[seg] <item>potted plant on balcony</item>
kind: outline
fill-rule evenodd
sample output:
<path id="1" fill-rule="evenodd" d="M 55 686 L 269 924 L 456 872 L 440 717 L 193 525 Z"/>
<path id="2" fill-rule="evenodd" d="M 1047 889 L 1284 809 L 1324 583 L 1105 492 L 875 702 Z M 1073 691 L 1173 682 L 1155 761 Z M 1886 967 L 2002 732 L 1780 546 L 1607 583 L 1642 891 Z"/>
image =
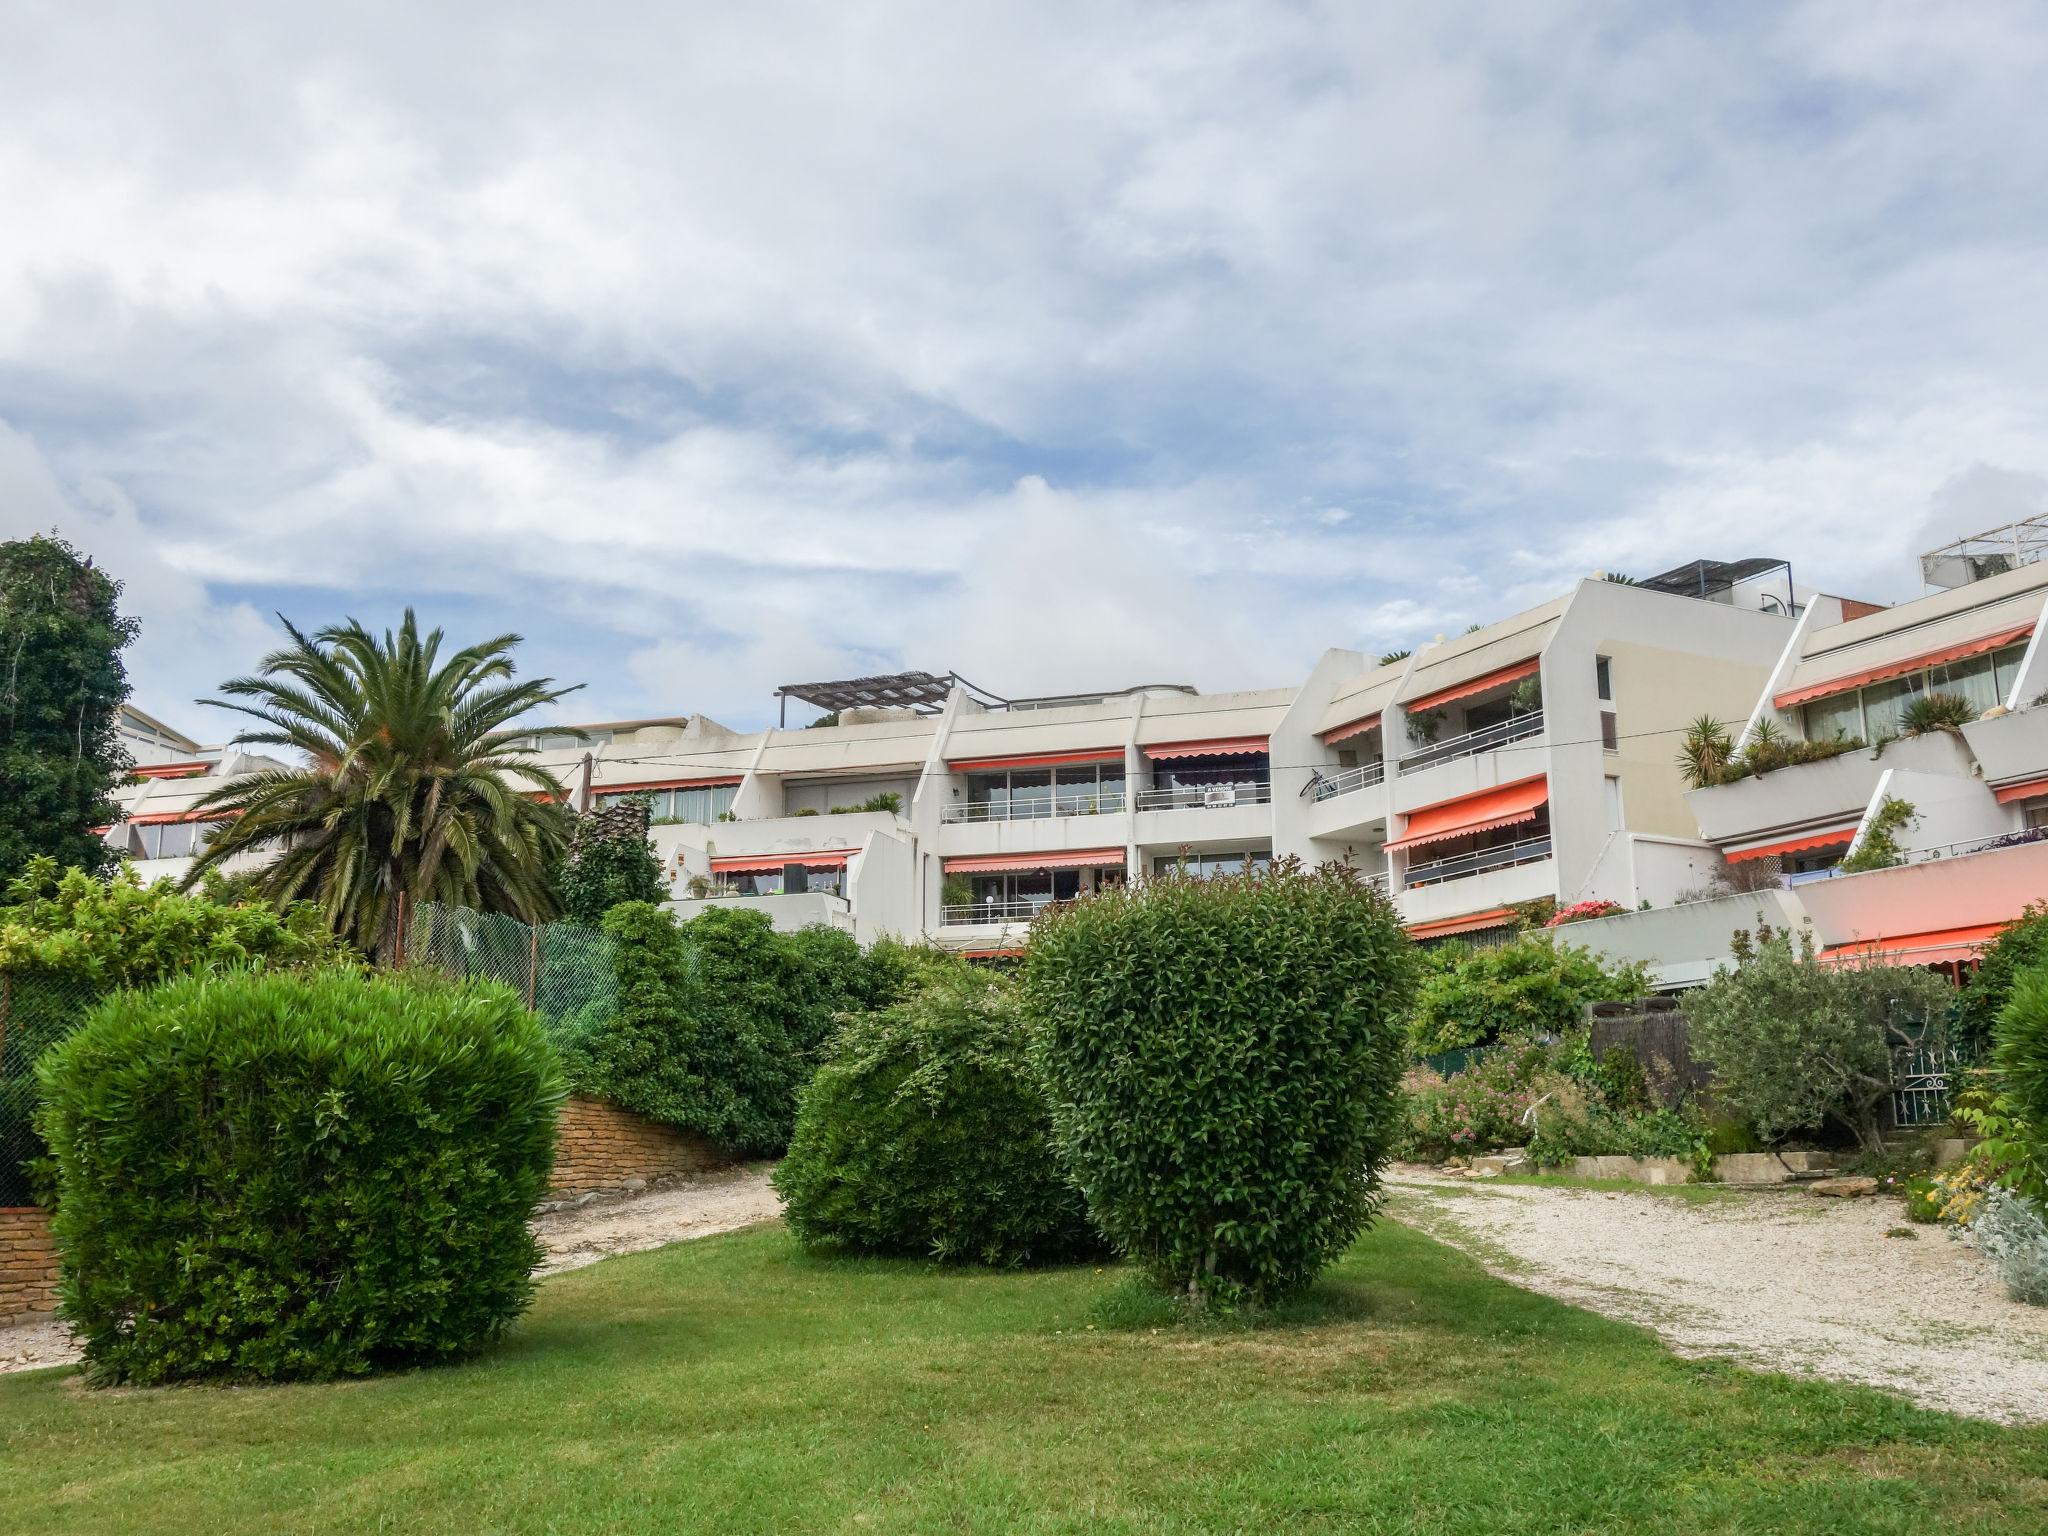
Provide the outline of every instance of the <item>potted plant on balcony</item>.
<path id="1" fill-rule="evenodd" d="M 1524 679 L 1512 690 L 1509 700 L 1512 711 L 1516 714 L 1531 714 L 1540 712 L 1544 708 L 1541 676 L 1531 676 Z"/>
<path id="2" fill-rule="evenodd" d="M 1433 709 L 1409 714 L 1406 719 L 1406 728 L 1412 744 L 1425 746 L 1434 744 L 1446 718 L 1445 710 Z"/>

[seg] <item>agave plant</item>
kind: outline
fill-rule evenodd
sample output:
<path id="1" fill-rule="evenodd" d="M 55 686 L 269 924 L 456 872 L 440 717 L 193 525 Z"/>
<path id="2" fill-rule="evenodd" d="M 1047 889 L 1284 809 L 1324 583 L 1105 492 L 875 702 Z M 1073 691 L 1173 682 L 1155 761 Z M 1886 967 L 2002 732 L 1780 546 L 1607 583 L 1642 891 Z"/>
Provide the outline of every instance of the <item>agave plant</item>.
<path id="1" fill-rule="evenodd" d="M 1690 788 L 1701 788 L 1724 782 L 1734 758 L 1733 744 L 1725 727 L 1711 715 L 1702 715 L 1694 720 L 1685 732 L 1677 757 L 1678 767 Z"/>
<path id="2" fill-rule="evenodd" d="M 310 899 L 323 910 L 332 929 L 379 959 L 395 951 L 403 899 L 464 905 L 536 921 L 558 914 L 548 872 L 565 849 L 569 828 L 562 787 L 518 740 L 513 722 L 573 691 L 544 678 L 515 683 L 512 652 L 521 637 L 505 634 L 442 657 L 443 631 L 421 635 L 409 609 L 398 631 L 378 638 L 354 620 L 308 636 L 286 623 L 293 644 L 264 658 L 257 676 L 232 679 L 221 687 L 234 700 L 202 700 L 262 722 L 235 742 L 292 749 L 301 763 L 240 778 L 201 800 L 196 808 L 228 817 L 185 878 L 188 888 L 238 854 L 263 850 L 272 856 L 253 878 L 257 891 L 277 904 Z"/>
<path id="3" fill-rule="evenodd" d="M 1912 699 L 1900 716 L 1900 730 L 1905 736 L 1914 737 L 1938 731 L 1955 732 L 1978 718 L 1980 711 L 1966 698 L 1955 693 L 1935 692 Z"/>

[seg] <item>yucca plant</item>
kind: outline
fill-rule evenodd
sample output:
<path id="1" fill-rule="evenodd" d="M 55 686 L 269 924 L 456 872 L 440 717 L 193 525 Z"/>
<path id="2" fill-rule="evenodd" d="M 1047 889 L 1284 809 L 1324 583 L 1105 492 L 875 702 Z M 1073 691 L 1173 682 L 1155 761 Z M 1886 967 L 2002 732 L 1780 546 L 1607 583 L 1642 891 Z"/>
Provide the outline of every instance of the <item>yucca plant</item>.
<path id="1" fill-rule="evenodd" d="M 1725 727 L 1711 715 L 1702 715 L 1694 720 L 1685 732 L 1677 757 L 1678 766 L 1689 787 L 1696 789 L 1720 783 L 1726 776 L 1733 758 L 1733 743 Z"/>
<path id="2" fill-rule="evenodd" d="M 402 900 L 444 902 L 539 921 L 558 915 L 548 872 L 566 846 L 569 828 L 562 787 L 518 740 L 515 721 L 571 692 L 546 678 L 515 682 L 512 652 L 521 637 L 504 634 L 442 658 L 443 631 L 421 634 L 410 609 L 397 632 L 376 637 L 355 620 L 307 636 L 287 622 L 292 644 L 265 657 L 258 674 L 221 685 L 234 700 L 201 701 L 255 718 L 264 728 L 242 732 L 235 744 L 284 747 L 299 753 L 301 764 L 243 777 L 203 798 L 195 809 L 228 817 L 185 878 L 188 888 L 238 854 L 261 850 L 273 855 L 255 877 L 256 888 L 272 902 L 313 901 L 334 931 L 381 960 L 396 949 Z"/>
<path id="3" fill-rule="evenodd" d="M 1907 705 L 1900 718 L 1900 729 L 1905 736 L 1915 737 L 1938 731 L 1955 732 L 1978 718 L 1979 711 L 1966 697 L 1955 693 L 1935 692 L 1914 699 Z"/>

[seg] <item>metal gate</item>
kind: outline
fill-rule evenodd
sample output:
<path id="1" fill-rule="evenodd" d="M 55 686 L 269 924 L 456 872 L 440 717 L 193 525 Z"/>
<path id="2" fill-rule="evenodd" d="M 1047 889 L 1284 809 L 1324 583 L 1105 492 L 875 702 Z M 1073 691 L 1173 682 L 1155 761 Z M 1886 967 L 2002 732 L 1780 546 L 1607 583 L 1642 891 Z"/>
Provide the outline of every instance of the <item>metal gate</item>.
<path id="1" fill-rule="evenodd" d="M 1949 1118 L 1952 1083 L 1963 1064 L 1958 1051 L 1941 1044 L 1924 1040 L 1915 1044 L 1895 1047 L 1892 1054 L 1891 1116 L 1895 1128 L 1914 1129 L 1940 1124 Z"/>

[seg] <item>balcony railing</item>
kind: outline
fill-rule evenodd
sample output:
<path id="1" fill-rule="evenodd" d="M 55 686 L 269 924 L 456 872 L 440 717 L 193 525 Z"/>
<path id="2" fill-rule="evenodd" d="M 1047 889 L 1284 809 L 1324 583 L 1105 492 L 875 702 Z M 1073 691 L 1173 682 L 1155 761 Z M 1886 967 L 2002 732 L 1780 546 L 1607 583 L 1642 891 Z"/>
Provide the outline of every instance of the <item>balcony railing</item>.
<path id="1" fill-rule="evenodd" d="M 1384 763 L 1376 760 L 1363 765 L 1328 775 L 1319 774 L 1311 781 L 1313 801 L 1318 802 L 1382 783 L 1384 778 Z"/>
<path id="2" fill-rule="evenodd" d="M 1541 733 L 1546 725 L 1543 711 L 1535 711 L 1444 741 L 1431 744 L 1400 759 L 1398 770 L 1401 774 L 1412 773 L 1443 762 L 1496 750 L 1510 743 Z"/>
<path id="3" fill-rule="evenodd" d="M 1080 816 L 1119 813 L 1126 807 L 1123 791 L 1077 791 L 1062 791 L 1050 798 L 966 803 L 947 807 L 942 820 L 951 823 L 1034 820 L 1065 816 Z"/>
<path id="4" fill-rule="evenodd" d="M 1542 860 L 1550 857 L 1552 852 L 1551 838 L 1547 835 L 1514 843 L 1492 847 L 1410 868 L 1405 883 L 1410 888 L 1463 878 L 1494 870 Z"/>
<path id="5" fill-rule="evenodd" d="M 1270 781 L 1238 780 L 1188 783 L 1174 786 L 1143 789 L 1136 795 L 1136 808 L 1141 811 L 1187 808 L 1228 808 L 1239 806 L 1269 804 L 1271 799 Z"/>
<path id="6" fill-rule="evenodd" d="M 1979 839 L 1922 849 L 1902 851 L 1894 864 L 1878 868 L 1893 868 L 1938 861 L 1949 858 L 2048 841 L 2048 827 L 2031 827 L 2022 830 Z M 1790 874 L 1785 877 L 1787 884 L 1793 886 L 1850 875 L 1859 871 L 1846 871 L 1837 866 Z"/>
<path id="7" fill-rule="evenodd" d="M 1047 897 L 946 905 L 943 909 L 943 921 L 947 924 L 976 924 L 1017 921 L 1027 922 L 1054 899 Z"/>

